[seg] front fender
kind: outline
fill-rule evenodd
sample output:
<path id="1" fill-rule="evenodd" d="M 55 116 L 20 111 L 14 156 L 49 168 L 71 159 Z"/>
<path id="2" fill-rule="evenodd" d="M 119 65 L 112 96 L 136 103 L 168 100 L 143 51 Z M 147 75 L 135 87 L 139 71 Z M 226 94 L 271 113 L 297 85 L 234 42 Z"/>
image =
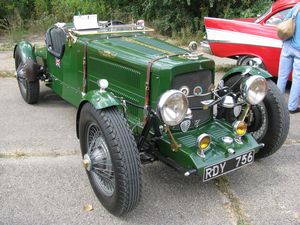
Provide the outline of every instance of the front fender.
<path id="1" fill-rule="evenodd" d="M 95 90 L 88 92 L 82 99 L 78 108 L 76 118 L 76 129 L 77 139 L 79 136 L 79 122 L 81 110 L 84 104 L 88 103 L 92 104 L 95 109 L 102 109 L 107 108 L 113 106 L 117 106 L 121 105 L 121 104 L 118 98 L 111 93 L 110 93 L 106 91 Z"/>
<path id="2" fill-rule="evenodd" d="M 38 81 L 39 77 L 39 72 L 40 66 L 37 64 L 35 52 L 35 48 L 29 42 L 25 41 L 21 41 L 15 45 L 13 55 L 15 59 L 16 64 L 16 66 L 18 62 L 24 72 L 17 72 L 17 78 L 20 78 L 25 79 L 30 82 Z M 18 71 L 22 71 L 17 68 L 16 69 Z"/>
<path id="3" fill-rule="evenodd" d="M 80 105 L 85 103 L 83 102 L 90 102 L 95 108 L 96 109 L 101 109 L 113 106 L 117 106 L 120 105 L 120 101 L 118 100 L 116 96 L 115 96 L 111 93 L 106 91 L 94 90 L 89 92 L 83 97 L 83 98 L 80 104 Z"/>
<path id="4" fill-rule="evenodd" d="M 27 41 L 22 41 L 18 43 L 17 43 L 14 48 L 13 57 L 15 58 L 16 51 L 17 47 L 20 49 L 20 53 L 22 58 L 26 60 L 27 59 L 32 59 L 35 63 L 36 61 L 35 50 L 31 43 L 30 43 Z"/>
<path id="5" fill-rule="evenodd" d="M 262 76 L 267 79 L 272 78 L 272 75 L 263 69 L 258 67 L 248 66 L 237 66 L 225 73 L 225 74 L 222 79 L 225 81 L 232 76 L 238 74 L 243 74 L 258 75 Z"/>

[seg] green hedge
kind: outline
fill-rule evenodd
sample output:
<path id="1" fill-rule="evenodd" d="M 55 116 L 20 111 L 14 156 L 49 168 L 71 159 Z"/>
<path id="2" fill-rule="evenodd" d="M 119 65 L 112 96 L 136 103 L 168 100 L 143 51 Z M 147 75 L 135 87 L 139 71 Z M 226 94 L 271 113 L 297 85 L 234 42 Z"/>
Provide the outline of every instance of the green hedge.
<path id="1" fill-rule="evenodd" d="M 42 26 L 47 26 L 55 21 L 70 21 L 75 13 L 97 13 L 99 19 L 108 19 L 113 17 L 112 14 L 122 15 L 122 13 L 129 13 L 133 15 L 135 19 L 143 18 L 159 32 L 165 35 L 171 36 L 175 34 L 196 33 L 203 30 L 203 16 L 210 16 L 226 18 L 243 17 L 253 17 L 262 12 L 272 4 L 271 0 L 213 0 L 121 0 L 35 0 L 0 0 L 0 28 L 4 29 L 13 26 L 23 26 L 28 27 L 41 24 L 34 21 L 42 21 Z M 116 19 L 123 19 L 121 18 L 113 18 Z"/>

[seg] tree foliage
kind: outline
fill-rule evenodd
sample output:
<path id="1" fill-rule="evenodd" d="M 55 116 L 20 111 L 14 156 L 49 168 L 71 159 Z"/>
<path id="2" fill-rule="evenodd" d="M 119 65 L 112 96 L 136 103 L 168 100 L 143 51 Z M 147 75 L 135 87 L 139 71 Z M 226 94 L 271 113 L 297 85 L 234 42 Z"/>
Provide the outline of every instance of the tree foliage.
<path id="1" fill-rule="evenodd" d="M 111 19 L 115 13 L 129 13 L 133 15 L 134 19 L 144 19 L 153 26 L 162 34 L 171 36 L 175 33 L 182 33 L 189 32 L 194 33 L 203 30 L 203 17 L 209 16 L 225 18 L 244 17 L 253 17 L 262 12 L 271 5 L 272 0 L 230 0 L 226 1 L 222 0 L 121 0 L 63 0 L 0 0 L 0 21 L 1 27 L 6 26 L 10 26 L 13 19 L 23 20 L 25 24 L 33 25 L 27 21 L 43 20 L 45 22 L 52 23 L 55 21 L 71 21 L 73 15 L 79 13 L 83 14 L 90 13 L 97 13 L 99 19 Z M 115 19 L 123 19 L 121 18 L 112 18 Z"/>

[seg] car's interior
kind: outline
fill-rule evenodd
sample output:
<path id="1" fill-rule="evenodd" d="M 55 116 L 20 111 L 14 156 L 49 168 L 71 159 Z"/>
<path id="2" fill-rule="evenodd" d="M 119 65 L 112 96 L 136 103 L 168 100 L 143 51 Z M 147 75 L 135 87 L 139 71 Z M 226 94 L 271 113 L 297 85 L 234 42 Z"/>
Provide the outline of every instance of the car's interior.
<path id="1" fill-rule="evenodd" d="M 47 49 L 49 52 L 50 53 L 57 58 L 61 59 L 63 57 L 64 49 L 65 49 L 66 35 L 65 31 L 61 28 L 56 26 L 52 26 L 54 27 L 49 28 L 46 34 L 45 40 Z"/>
<path id="2" fill-rule="evenodd" d="M 277 25 L 283 21 L 290 10 L 290 8 L 286 9 L 285 9 L 276 13 L 269 18 L 266 22 L 267 25 Z"/>

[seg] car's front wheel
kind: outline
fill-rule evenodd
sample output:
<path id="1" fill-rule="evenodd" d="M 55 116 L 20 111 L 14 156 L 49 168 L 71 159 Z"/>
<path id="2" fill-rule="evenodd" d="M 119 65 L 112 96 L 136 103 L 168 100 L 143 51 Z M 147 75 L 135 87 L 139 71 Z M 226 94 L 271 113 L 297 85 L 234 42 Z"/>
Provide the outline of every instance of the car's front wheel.
<path id="1" fill-rule="evenodd" d="M 79 135 L 84 165 L 92 187 L 96 195 L 102 204 L 108 211 L 117 216 L 121 216 L 135 208 L 139 202 L 141 196 L 142 186 L 142 177 L 141 164 L 135 140 L 132 133 L 127 124 L 126 120 L 116 107 L 114 107 L 98 110 L 93 107 L 89 102 L 83 106 L 80 114 L 79 127 Z"/>
<path id="2" fill-rule="evenodd" d="M 276 152 L 282 145 L 286 139 L 288 134 L 290 121 L 289 114 L 285 100 L 281 94 L 279 90 L 272 80 L 268 79 L 267 82 L 268 86 L 268 90 L 267 94 L 265 98 L 262 102 L 257 105 L 252 105 L 249 112 L 245 122 L 247 122 L 249 130 L 258 143 L 263 143 L 264 145 L 255 156 L 257 158 L 261 158 L 266 157 Z M 238 75 L 230 78 L 225 82 L 225 86 L 231 87 L 234 92 L 238 93 L 240 76 Z M 222 115 L 218 115 L 218 117 L 225 117 L 227 121 L 231 123 L 237 119 L 233 110 L 227 109 L 221 112 Z M 237 98 L 241 97 L 238 94 L 236 97 Z"/>

